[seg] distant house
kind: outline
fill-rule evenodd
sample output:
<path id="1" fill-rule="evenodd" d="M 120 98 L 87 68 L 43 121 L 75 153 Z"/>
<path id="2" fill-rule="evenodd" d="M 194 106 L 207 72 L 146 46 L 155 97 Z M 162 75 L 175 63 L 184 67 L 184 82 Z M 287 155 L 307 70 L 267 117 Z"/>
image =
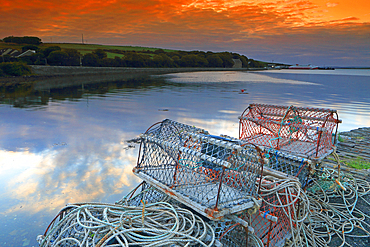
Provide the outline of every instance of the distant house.
<path id="1" fill-rule="evenodd" d="M 27 56 L 30 56 L 36 53 L 36 51 L 32 50 L 28 50 L 14 57 L 19 58 Z"/>
<path id="2" fill-rule="evenodd" d="M 0 52 L 0 56 L 8 55 L 12 57 L 15 57 L 21 54 L 22 53 L 17 50 L 9 48 L 4 48 L 6 49 L 1 49 Z"/>
<path id="3" fill-rule="evenodd" d="M 242 68 L 242 61 L 239 59 L 233 59 L 234 64 L 232 68 Z"/>
<path id="4" fill-rule="evenodd" d="M 17 50 L 9 48 L 5 48 L 0 50 L 0 56 L 4 56 L 7 55 L 11 57 L 18 58 L 29 56 L 30 56 L 36 53 L 36 51 L 32 50 L 28 50 L 24 52 L 20 52 Z"/>

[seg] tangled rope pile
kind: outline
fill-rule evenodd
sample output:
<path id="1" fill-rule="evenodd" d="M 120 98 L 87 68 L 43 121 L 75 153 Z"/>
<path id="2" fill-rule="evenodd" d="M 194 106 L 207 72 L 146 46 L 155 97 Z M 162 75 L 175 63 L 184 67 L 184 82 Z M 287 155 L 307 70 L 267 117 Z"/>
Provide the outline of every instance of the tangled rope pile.
<path id="1" fill-rule="evenodd" d="M 368 205 L 370 204 L 365 198 L 370 193 L 370 184 L 362 178 L 356 177 L 348 173 L 344 173 L 336 169 L 323 168 L 318 174 L 317 178 L 312 180 L 312 184 L 307 189 L 307 195 L 310 202 L 310 225 L 313 230 L 316 237 L 316 246 L 327 246 L 332 240 L 333 236 L 337 236 L 342 242 L 339 246 L 351 246 L 347 240 L 350 238 L 370 238 L 370 226 L 365 220 L 370 218 L 369 214 L 358 209 L 357 204 L 361 200 Z"/>
<path id="2" fill-rule="evenodd" d="M 359 200 L 370 207 L 370 203 L 365 197 L 370 194 L 370 183 L 363 178 L 356 177 L 348 173 L 344 173 L 337 169 L 332 169 L 324 168 L 316 173 L 312 179 L 310 184 L 304 191 L 299 181 L 293 178 L 280 179 L 270 176 L 263 176 L 259 195 L 263 201 L 260 211 L 261 218 L 253 215 L 249 216 L 249 224 L 257 230 L 257 235 L 262 239 L 264 246 L 275 246 L 278 242 L 277 238 L 282 239 L 290 234 L 290 240 L 285 242 L 290 246 L 312 246 L 316 247 L 329 246 L 351 246 L 351 242 L 355 243 L 355 238 L 370 238 L 370 228 L 368 212 L 364 212 L 358 209 Z M 271 227 L 269 222 L 260 220 L 263 218 L 271 217 L 271 215 L 277 217 L 276 222 L 272 222 Z"/>
<path id="3" fill-rule="evenodd" d="M 72 204 L 61 210 L 60 216 L 64 215 L 59 221 L 55 220 L 52 223 L 52 229 L 43 236 L 37 237 L 41 247 L 52 246 L 90 246 L 94 247 L 107 246 L 146 246 L 150 247 L 159 246 L 188 246 L 192 245 L 203 246 L 213 246 L 215 238 L 214 230 L 204 221 L 200 217 L 188 210 L 173 206 L 165 202 L 160 202 L 149 204 L 145 204 L 143 200 L 141 207 L 97 203 L 79 204 Z"/>
<path id="4" fill-rule="evenodd" d="M 262 180 L 260 191 L 260 195 L 263 201 L 265 210 L 268 209 L 276 212 L 273 214 L 279 217 L 280 222 L 285 222 L 285 223 L 290 231 L 291 237 L 296 246 L 301 246 L 302 242 L 299 237 L 300 233 L 304 227 L 303 223 L 308 216 L 310 207 L 308 198 L 302 189 L 299 180 L 294 178 L 280 179 L 270 176 L 265 176 Z M 274 201 L 270 199 L 274 197 Z"/>
<path id="5" fill-rule="evenodd" d="M 107 246 L 217 246 L 220 242 L 226 246 L 238 246 L 246 244 L 257 247 L 270 246 L 276 242 L 267 242 L 251 232 L 246 241 L 246 233 L 241 224 L 230 219 L 218 222 L 207 222 L 189 210 L 182 208 L 180 204 L 153 187 L 146 185 L 132 191 L 115 204 L 89 203 L 71 204 L 62 209 L 44 235 L 38 239 L 41 246 L 91 246 L 96 247 Z M 268 208 L 274 208 L 269 214 L 278 216 L 277 222 L 289 226 L 290 246 L 333 246 L 334 237 L 338 246 L 353 246 L 348 242 L 349 238 L 370 238 L 370 225 L 364 220 L 370 217 L 356 207 L 359 200 L 370 206 L 365 196 L 369 195 L 370 185 L 367 181 L 336 169 L 324 168 L 316 173 L 315 177 L 304 191 L 299 181 L 291 178 L 280 179 L 270 176 L 263 176 L 261 184 L 260 195 L 266 208 L 258 212 L 244 212 L 247 217 L 237 216 L 246 221 L 258 231 L 258 224 L 253 225 L 249 217 L 259 214 Z M 267 218 L 267 211 L 263 217 Z"/>

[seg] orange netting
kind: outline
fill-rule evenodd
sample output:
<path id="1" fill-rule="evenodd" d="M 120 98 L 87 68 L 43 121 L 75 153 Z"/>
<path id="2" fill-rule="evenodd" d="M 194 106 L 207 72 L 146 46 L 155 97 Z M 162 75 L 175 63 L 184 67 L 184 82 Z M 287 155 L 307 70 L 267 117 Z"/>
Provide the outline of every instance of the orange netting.
<path id="1" fill-rule="evenodd" d="M 294 215 L 292 207 L 276 207 L 270 206 L 263 202 L 259 213 L 250 216 L 251 218 L 251 225 L 255 231 L 256 236 L 260 238 L 266 247 L 275 246 L 281 246 L 284 244 L 285 240 L 290 238 L 291 236 L 292 227 L 289 219 L 289 215 Z M 272 203 L 279 203 L 276 196 L 268 196 L 263 199 L 269 201 Z M 281 202 L 283 205 L 287 203 L 286 196 L 281 196 L 282 201 Z M 293 223 L 293 227 L 295 227 L 295 223 Z M 274 220 L 278 220 L 275 222 Z"/>
<path id="2" fill-rule="evenodd" d="M 299 219 L 299 185 L 295 182 L 291 183 L 287 186 L 277 181 L 271 183 L 264 179 L 261 185 L 261 192 L 262 204 L 258 212 L 254 214 L 249 214 L 247 213 L 243 215 L 243 220 L 247 221 L 254 230 L 255 235 L 263 242 L 263 246 L 268 247 L 283 246 L 286 239 L 289 239 L 296 234 L 299 227 L 297 223 Z"/>
<path id="3" fill-rule="evenodd" d="M 338 118 L 336 110 L 316 108 L 307 108 L 291 106 L 282 106 L 258 104 L 250 104 L 246 110 L 242 113 L 239 123 L 239 139 L 261 146 L 268 148 L 301 155 L 312 158 L 319 158 L 324 157 L 332 152 L 333 144 L 336 136 L 338 123 L 342 122 Z"/>

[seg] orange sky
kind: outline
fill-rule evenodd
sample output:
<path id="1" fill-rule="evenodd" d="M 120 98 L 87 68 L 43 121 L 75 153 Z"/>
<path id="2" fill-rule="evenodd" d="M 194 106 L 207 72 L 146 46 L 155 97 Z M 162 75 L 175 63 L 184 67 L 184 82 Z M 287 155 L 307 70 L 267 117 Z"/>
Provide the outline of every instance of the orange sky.
<path id="1" fill-rule="evenodd" d="M 365 64 L 370 65 L 370 0 L 304 0 L 300 1 L 288 0 L 256 0 L 252 1 L 202 0 L 97 0 L 2 0 L 0 7 L 0 38 L 12 35 L 16 36 L 27 35 L 38 36 L 45 42 L 81 42 L 81 33 L 89 43 L 147 46 L 190 50 L 235 51 L 256 59 L 271 60 L 292 63 L 321 63 L 337 65 Z"/>

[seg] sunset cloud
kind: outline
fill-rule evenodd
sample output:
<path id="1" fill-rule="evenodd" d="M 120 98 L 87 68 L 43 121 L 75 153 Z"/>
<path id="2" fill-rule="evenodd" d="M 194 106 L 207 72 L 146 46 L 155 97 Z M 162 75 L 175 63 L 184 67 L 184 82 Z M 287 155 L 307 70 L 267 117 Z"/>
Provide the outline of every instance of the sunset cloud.
<path id="1" fill-rule="evenodd" d="M 334 7 L 338 5 L 338 3 L 328 3 L 330 2 L 326 3 L 326 6 L 330 8 L 330 7 Z"/>
<path id="2" fill-rule="evenodd" d="M 316 28 L 326 28 L 330 33 L 333 28 L 344 31 L 338 24 L 345 23 L 358 31 L 358 39 L 365 42 L 364 37 L 369 33 L 369 29 L 358 29 L 358 25 L 367 25 L 370 21 L 370 15 L 363 10 L 370 9 L 369 1 L 361 0 L 352 5 L 346 0 L 340 0 L 326 3 L 318 0 L 289 0 L 270 1 L 256 0 L 252 1 L 202 0 L 177 0 L 173 1 L 155 0 L 113 0 L 107 1 L 89 0 L 85 1 L 77 0 L 73 1 L 69 0 L 61 2 L 56 0 L 47 1 L 41 0 L 32 1 L 16 0 L 12 1 L 6 0 L 0 7 L 0 36 L 19 35 L 33 35 L 41 37 L 44 42 L 80 42 L 82 33 L 88 43 L 116 44 L 161 47 L 179 49 L 221 50 L 226 48 L 232 51 L 243 51 L 248 56 L 246 46 L 257 47 L 261 40 L 281 40 L 283 45 L 297 35 L 298 31 L 309 38 L 316 33 Z M 343 43 L 343 50 L 347 45 Z M 316 46 L 323 43 L 315 43 Z"/>

